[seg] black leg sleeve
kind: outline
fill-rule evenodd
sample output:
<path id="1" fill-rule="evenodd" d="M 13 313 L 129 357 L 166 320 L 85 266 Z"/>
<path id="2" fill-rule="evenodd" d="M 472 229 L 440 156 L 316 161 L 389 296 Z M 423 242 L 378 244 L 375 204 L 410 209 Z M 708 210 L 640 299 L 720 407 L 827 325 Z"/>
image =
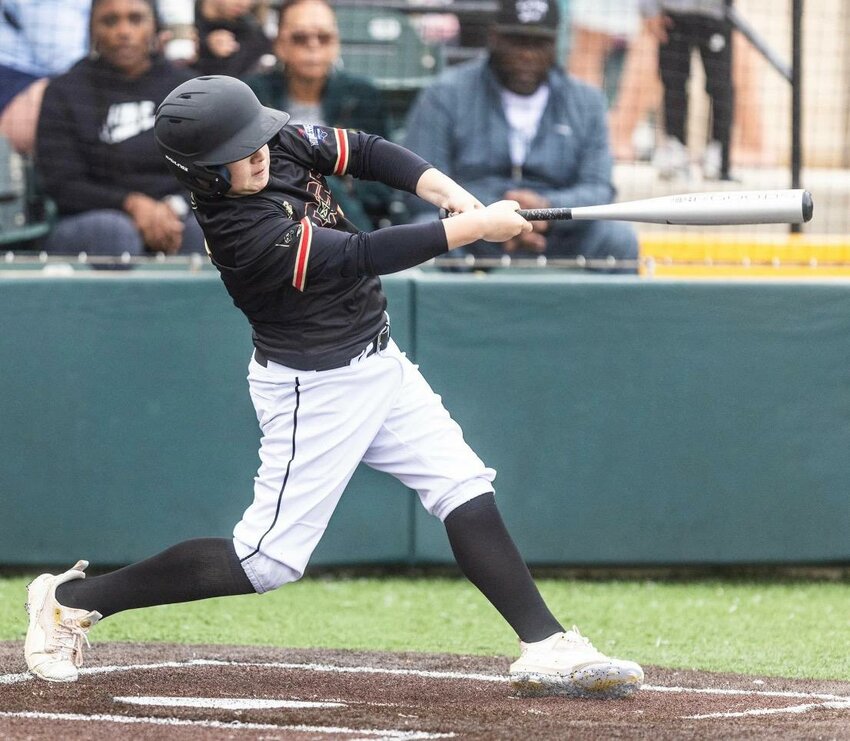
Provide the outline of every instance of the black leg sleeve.
<path id="1" fill-rule="evenodd" d="M 667 30 L 668 42 L 659 44 L 659 69 L 663 87 L 663 104 L 665 128 L 666 133 L 687 144 L 687 134 L 686 127 L 688 112 L 688 95 L 687 86 L 690 73 L 690 59 L 691 51 L 690 40 L 682 27 L 684 22 L 681 18 L 674 18 L 674 25 Z"/>
<path id="2" fill-rule="evenodd" d="M 526 566 L 504 524 L 491 492 L 471 500 L 452 511 L 444 521 L 451 547 L 458 564 L 464 574 L 484 595 L 512 627 L 523 642 L 532 642 L 542 640 L 564 629 L 545 604 Z"/>
<path id="3" fill-rule="evenodd" d="M 57 587 L 56 598 L 63 606 L 97 611 L 105 617 L 124 610 L 156 605 L 186 602 L 214 597 L 253 593 L 255 591 L 240 564 L 231 540 L 223 538 L 201 538 L 182 542 L 150 558 L 103 575 L 67 582 Z"/>

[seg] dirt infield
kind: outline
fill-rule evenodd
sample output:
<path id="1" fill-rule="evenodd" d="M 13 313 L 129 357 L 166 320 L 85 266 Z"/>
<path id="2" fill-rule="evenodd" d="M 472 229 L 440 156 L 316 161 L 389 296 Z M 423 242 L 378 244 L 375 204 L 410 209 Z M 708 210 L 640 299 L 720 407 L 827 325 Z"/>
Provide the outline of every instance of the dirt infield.
<path id="1" fill-rule="evenodd" d="M 48 684 L 25 674 L 20 643 L 0 643 L 0 739 L 167 739 L 290 739 L 294 740 L 387 739 L 582 739 L 624 738 L 681 739 L 703 738 L 850 739 L 850 682 L 823 682 L 748 677 L 646 667 L 646 687 L 632 699 L 613 701 L 512 697 L 506 678 L 508 658 L 442 655 L 149 644 L 99 644 L 90 650 L 82 678 L 73 684 Z"/>

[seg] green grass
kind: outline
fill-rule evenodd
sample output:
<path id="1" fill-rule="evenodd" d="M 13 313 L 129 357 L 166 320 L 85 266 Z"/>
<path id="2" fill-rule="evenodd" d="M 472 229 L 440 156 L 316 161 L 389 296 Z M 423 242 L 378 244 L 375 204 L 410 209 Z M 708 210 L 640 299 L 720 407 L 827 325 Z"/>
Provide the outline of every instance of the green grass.
<path id="1" fill-rule="evenodd" d="M 689 582 L 627 581 L 585 581 L 545 578 L 538 581 L 547 602 L 567 626 L 577 623 L 604 652 L 652 665 L 773 676 L 850 679 L 850 585 L 844 583 L 708 580 Z M 475 589 L 462 580 L 447 578 L 322 578 L 305 579 L 272 593 L 131 611 L 113 616 L 92 631 L 94 641 L 153 641 L 463 653 L 514 656 L 517 645 L 512 633 Z M 26 577 L 0 579 L 0 640 L 23 639 L 26 626 L 23 606 Z"/>

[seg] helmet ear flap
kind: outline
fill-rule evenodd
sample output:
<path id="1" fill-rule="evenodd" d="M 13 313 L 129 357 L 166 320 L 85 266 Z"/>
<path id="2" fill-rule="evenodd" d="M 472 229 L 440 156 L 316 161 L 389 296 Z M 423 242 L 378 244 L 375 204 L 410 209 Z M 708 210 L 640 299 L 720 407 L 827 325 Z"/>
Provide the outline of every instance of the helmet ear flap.
<path id="1" fill-rule="evenodd" d="M 225 196 L 231 188 L 231 183 L 229 171 L 225 165 L 211 166 L 197 165 L 187 159 L 179 161 L 166 153 L 165 158 L 168 166 L 174 176 L 191 191 L 203 196 L 215 198 Z"/>
<path id="2" fill-rule="evenodd" d="M 226 195 L 229 191 L 231 187 L 230 173 L 225 165 L 220 165 L 216 166 L 193 166 L 192 169 L 197 184 L 192 188 L 209 197 L 220 197 Z"/>

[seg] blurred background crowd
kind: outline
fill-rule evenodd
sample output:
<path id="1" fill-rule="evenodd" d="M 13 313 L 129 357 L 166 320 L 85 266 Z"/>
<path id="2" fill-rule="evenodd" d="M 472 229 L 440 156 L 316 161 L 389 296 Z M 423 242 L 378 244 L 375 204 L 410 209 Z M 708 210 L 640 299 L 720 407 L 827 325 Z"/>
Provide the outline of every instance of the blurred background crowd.
<path id="1" fill-rule="evenodd" d="M 195 75 L 224 74 L 245 79 L 265 105 L 289 111 L 294 122 L 365 130 L 403 143 L 455 178 L 486 203 L 507 196 L 525 207 L 578 206 L 692 190 L 787 188 L 791 158 L 791 88 L 782 73 L 792 56 L 792 0 L 454 0 L 2 0 L 0 13 L 0 245 L 10 250 L 42 250 L 51 254 L 132 255 L 202 253 L 204 244 L 186 195 L 167 173 L 156 152 L 152 131 L 155 107 L 178 83 Z M 807 176 L 836 207 L 820 212 L 819 231 L 850 234 L 850 177 L 850 9 L 840 0 L 807 3 L 802 33 L 803 161 Z M 478 244 L 468 249 L 472 255 L 611 258 L 634 270 L 643 233 L 620 223 L 537 224 L 533 232 L 504 245 Z M 435 212 L 378 184 L 344 178 L 330 184 L 348 218 L 361 230 L 435 217 Z"/>

